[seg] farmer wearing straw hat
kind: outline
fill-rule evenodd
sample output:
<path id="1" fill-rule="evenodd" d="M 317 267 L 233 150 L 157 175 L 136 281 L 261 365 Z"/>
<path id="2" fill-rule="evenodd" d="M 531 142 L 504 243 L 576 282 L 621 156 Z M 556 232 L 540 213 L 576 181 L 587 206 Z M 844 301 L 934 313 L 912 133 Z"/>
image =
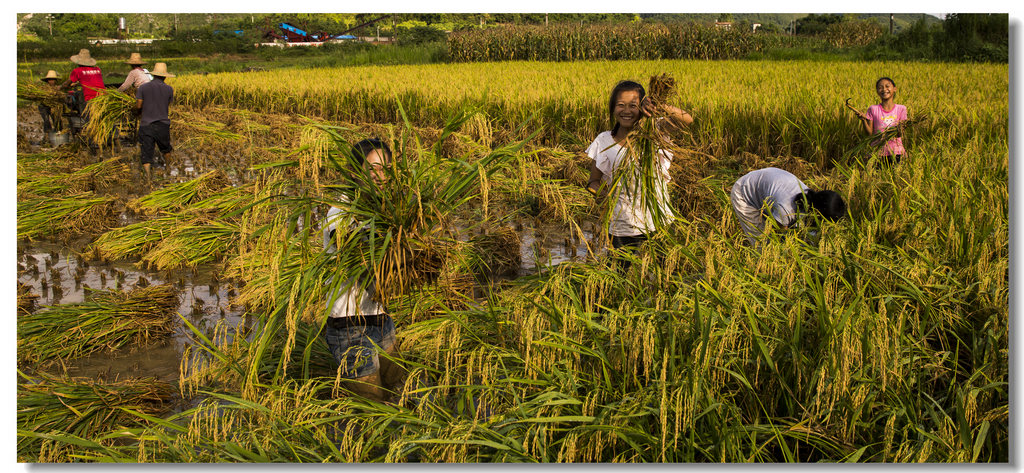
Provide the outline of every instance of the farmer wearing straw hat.
<path id="1" fill-rule="evenodd" d="M 81 49 L 78 55 L 71 56 L 70 59 L 77 67 L 73 69 L 67 80 L 62 85 L 62 89 L 67 89 L 76 84 L 81 84 L 84 100 L 86 103 L 98 95 L 99 91 L 105 88 L 100 68 L 96 67 L 96 60 L 92 58 L 88 49 Z M 85 107 L 83 102 L 80 106 Z"/>
<path id="2" fill-rule="evenodd" d="M 143 84 L 152 80 L 152 77 L 147 69 L 142 67 L 146 62 L 142 60 L 140 53 L 135 52 L 131 54 L 126 63 L 132 66 L 132 69 L 121 86 L 117 87 L 120 92 L 126 92 L 130 89 L 139 87 Z"/>
<path id="3" fill-rule="evenodd" d="M 152 72 L 153 80 L 143 84 L 136 91 L 136 108 L 141 111 L 139 127 L 140 159 L 148 181 L 152 181 L 151 166 L 153 162 L 154 146 L 158 146 L 166 161 L 173 149 L 170 142 L 170 121 L 168 113 L 169 106 L 173 99 L 173 88 L 164 82 L 166 77 L 176 77 L 167 72 L 166 63 L 156 63 Z"/>
<path id="4" fill-rule="evenodd" d="M 51 107 L 42 103 L 38 104 L 38 110 L 42 118 L 42 122 L 44 137 L 60 126 L 59 118 L 53 118 Z M 56 82 L 60 79 L 54 70 L 49 70 L 46 75 L 40 80 L 48 85 L 46 87 L 56 91 L 58 87 Z"/>

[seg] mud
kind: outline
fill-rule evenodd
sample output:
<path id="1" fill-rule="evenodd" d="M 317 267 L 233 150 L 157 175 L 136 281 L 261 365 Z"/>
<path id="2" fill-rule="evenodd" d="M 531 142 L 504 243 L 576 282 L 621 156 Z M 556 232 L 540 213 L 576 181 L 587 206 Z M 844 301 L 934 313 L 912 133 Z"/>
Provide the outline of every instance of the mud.
<path id="1" fill-rule="evenodd" d="M 87 290 L 130 289 L 149 284 L 173 284 L 181 291 L 178 313 L 198 328 L 208 333 L 220 321 L 233 328 L 252 322 L 244 317 L 244 308 L 230 303 L 236 290 L 231 283 L 217 280 L 217 265 L 208 265 L 186 271 L 151 271 L 137 267 L 132 261 L 99 262 L 83 260 L 73 248 L 83 248 L 90 238 L 83 238 L 65 245 L 46 242 L 18 242 L 18 282 L 27 285 L 32 293 L 38 295 L 37 307 L 83 302 Z M 179 323 L 173 335 L 165 340 L 114 353 L 104 353 L 68 362 L 63 367 L 68 375 L 108 379 L 129 376 L 155 377 L 173 384 L 177 383 L 182 355 L 187 345 L 191 343 L 190 332 L 184 323 Z M 517 275 L 533 274 L 544 268 L 587 258 L 588 245 L 597 248 L 593 223 L 583 224 L 584 241 L 572 234 L 566 226 L 523 221 L 519 224 L 521 264 Z M 220 160 L 198 155 L 199 151 L 187 148 L 175 150 L 165 165 L 154 167 L 155 186 L 187 181 L 209 170 L 204 167 Z M 102 149 L 92 154 L 84 145 L 79 153 L 90 163 L 116 156 L 133 157 L 133 181 L 123 188 L 113 190 L 112 194 L 127 200 L 150 192 L 153 188 L 143 185 L 137 147 L 129 143 L 120 143 L 115 147 Z M 23 107 L 18 110 L 17 136 L 19 153 L 33 153 L 52 149 L 41 132 L 41 119 L 35 107 Z M 138 221 L 138 217 L 126 208 L 121 210 L 118 224 L 123 226 Z M 233 168 L 226 173 L 236 185 L 245 179 L 245 173 Z M 220 164 L 240 162 L 240 157 L 226 156 Z"/>

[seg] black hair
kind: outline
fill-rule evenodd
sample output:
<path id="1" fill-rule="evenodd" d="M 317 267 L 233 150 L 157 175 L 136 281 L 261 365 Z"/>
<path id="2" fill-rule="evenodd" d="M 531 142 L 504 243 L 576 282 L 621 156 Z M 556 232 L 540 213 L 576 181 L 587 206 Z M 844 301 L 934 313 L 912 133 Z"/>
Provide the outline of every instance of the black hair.
<path id="1" fill-rule="evenodd" d="M 794 197 L 794 201 L 796 205 L 800 210 L 805 212 L 812 208 L 822 215 L 822 217 L 831 221 L 837 221 L 846 215 L 846 204 L 839 194 L 830 190 L 824 190 L 816 191 L 810 189 Z"/>
<path id="2" fill-rule="evenodd" d="M 389 162 L 392 156 L 390 148 L 381 140 L 377 138 L 371 138 L 360 141 L 352 146 L 352 155 L 356 161 L 357 164 L 362 165 L 365 161 L 366 156 L 371 152 L 375 150 L 380 150 L 383 158 L 384 162 Z"/>
<path id="3" fill-rule="evenodd" d="M 877 88 L 882 81 L 885 80 L 890 82 L 893 86 L 894 87 L 896 87 L 894 80 L 889 77 L 885 76 L 882 77 L 880 77 L 876 82 L 875 87 Z"/>
<path id="4" fill-rule="evenodd" d="M 645 97 L 646 92 L 643 86 L 635 81 L 623 80 L 618 83 L 613 89 L 609 101 L 609 111 L 610 123 L 612 127 L 612 134 L 614 135 L 619 130 L 619 125 L 614 115 L 615 106 L 618 96 L 625 91 L 636 91 L 638 92 L 641 103 Z"/>

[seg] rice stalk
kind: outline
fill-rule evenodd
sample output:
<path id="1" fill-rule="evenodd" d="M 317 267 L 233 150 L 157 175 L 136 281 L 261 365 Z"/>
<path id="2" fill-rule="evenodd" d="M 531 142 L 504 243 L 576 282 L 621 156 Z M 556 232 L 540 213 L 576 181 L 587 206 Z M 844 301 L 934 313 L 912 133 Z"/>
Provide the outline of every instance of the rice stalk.
<path id="1" fill-rule="evenodd" d="M 179 302 L 177 290 L 168 285 L 156 285 L 127 291 L 98 291 L 92 294 L 86 302 L 47 307 L 30 315 L 24 315 L 18 319 L 18 353 L 19 363 L 38 364 L 46 365 L 103 351 L 112 351 L 129 346 L 136 346 L 171 334 Z"/>
<path id="2" fill-rule="evenodd" d="M 86 106 L 86 112 L 90 118 L 83 129 L 83 134 L 102 149 L 110 143 L 110 138 L 118 132 L 135 128 L 138 118 L 135 98 L 117 90 L 105 89 L 104 91 L 89 101 Z"/>
<path id="3" fill-rule="evenodd" d="M 87 231 L 95 232 L 111 226 L 113 218 L 112 211 L 114 199 L 110 197 L 97 196 L 92 192 L 83 192 L 62 197 L 42 197 L 18 202 L 17 238 L 33 240 L 46 236 L 59 236 L 63 238 L 69 238 Z"/>
<path id="4" fill-rule="evenodd" d="M 227 185 L 227 179 L 223 171 L 216 169 L 191 180 L 159 189 L 146 195 L 132 200 L 127 203 L 128 208 L 138 212 L 153 214 L 161 212 L 176 212 L 197 207 L 196 203 L 211 197 L 224 189 Z"/>
<path id="5" fill-rule="evenodd" d="M 30 376 L 18 371 L 17 405 L 18 449 L 19 462 L 68 462 L 76 460 L 74 447 L 59 448 L 60 442 L 47 439 L 40 435 L 73 436 L 84 438 L 96 438 L 105 433 L 146 424 L 134 412 L 155 416 L 169 412 L 172 388 L 163 382 L 148 378 L 131 378 L 110 382 L 105 382 L 84 378 L 61 377 L 38 373 Z"/>

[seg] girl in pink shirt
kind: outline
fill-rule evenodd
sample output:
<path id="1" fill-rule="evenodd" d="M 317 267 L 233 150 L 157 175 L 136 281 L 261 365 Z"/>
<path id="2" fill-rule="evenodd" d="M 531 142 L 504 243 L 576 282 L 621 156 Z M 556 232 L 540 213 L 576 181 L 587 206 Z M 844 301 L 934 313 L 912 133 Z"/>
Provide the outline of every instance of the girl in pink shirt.
<path id="1" fill-rule="evenodd" d="M 855 112 L 869 134 L 877 134 L 906 120 L 908 116 L 906 107 L 895 103 L 896 85 L 890 77 L 882 77 L 876 81 L 876 92 L 881 100 L 879 104 L 872 105 L 868 108 L 867 113 Z M 899 128 L 895 137 L 887 141 L 880 154 L 889 163 L 898 163 L 906 152 L 902 140 L 902 129 Z M 876 141 L 873 145 L 880 145 Z"/>

